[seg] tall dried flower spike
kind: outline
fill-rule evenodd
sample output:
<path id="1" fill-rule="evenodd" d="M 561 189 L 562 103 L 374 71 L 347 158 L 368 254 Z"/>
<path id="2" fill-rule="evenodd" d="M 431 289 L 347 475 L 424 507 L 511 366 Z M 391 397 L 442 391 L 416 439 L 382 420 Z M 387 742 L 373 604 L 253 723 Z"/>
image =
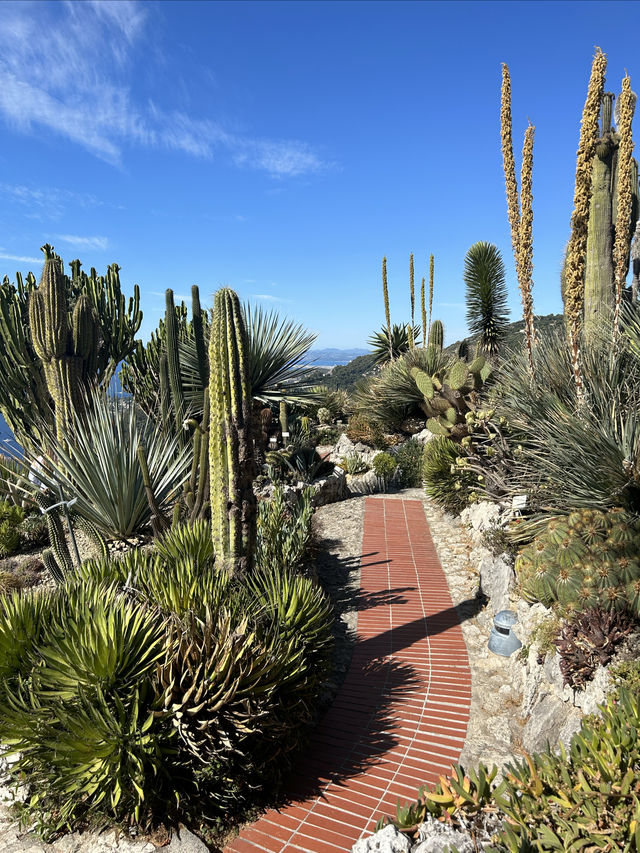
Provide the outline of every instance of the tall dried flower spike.
<path id="1" fill-rule="evenodd" d="M 434 256 L 432 253 L 430 256 L 429 285 L 429 309 L 428 324 L 430 330 L 431 323 L 432 309 L 434 289 Z"/>
<path id="2" fill-rule="evenodd" d="M 410 276 L 410 293 L 411 315 L 411 320 L 408 332 L 409 347 L 413 349 L 415 344 L 413 330 L 414 330 L 415 308 L 414 270 L 414 263 L 413 252 L 410 255 L 410 268 L 409 272 Z"/>
<path id="3" fill-rule="evenodd" d="M 617 103 L 617 130 L 620 138 L 617 163 L 618 173 L 617 224 L 615 231 L 613 254 L 615 281 L 615 303 L 613 329 L 613 344 L 616 345 L 619 331 L 619 320 L 621 300 L 626 277 L 629 254 L 630 239 L 629 228 L 625 226 L 630 222 L 632 205 L 632 155 L 633 151 L 632 122 L 636 98 L 631 89 L 630 77 L 626 75 L 622 82 L 622 90 Z"/>
<path id="4" fill-rule="evenodd" d="M 533 146 L 535 129 L 529 122 L 525 135 L 522 158 L 521 181 L 521 208 L 516 267 L 518 272 L 518 279 L 523 308 L 523 316 L 525 323 L 525 336 L 530 374 L 534 373 L 533 358 L 533 346 L 535 342 L 535 335 L 532 292 L 532 272 L 533 268 L 532 259 L 532 224 L 533 220 L 532 199 Z"/>
<path id="5" fill-rule="evenodd" d="M 582 319 L 589 211 L 592 186 L 592 164 L 599 135 L 599 117 L 604 88 L 607 59 L 605 54 L 597 47 L 592 67 L 582 119 L 577 159 L 574 196 L 574 208 L 571 220 L 571 233 L 568 244 L 565 266 L 565 312 L 569 325 L 572 365 L 579 403 L 584 400 L 584 392 L 580 366 L 580 338 L 582 327 Z"/>
<path id="6" fill-rule="evenodd" d="M 500 117 L 503 164 L 505 179 L 508 215 L 511 232 L 511 236 L 514 258 L 517 264 L 519 233 L 520 227 L 520 217 L 515 165 L 513 150 L 512 131 L 511 98 L 511 84 L 508 66 L 503 62 L 502 67 L 501 107 Z"/>
<path id="7" fill-rule="evenodd" d="M 423 349 L 426 348 L 428 335 L 427 324 L 427 318 L 425 294 L 425 279 L 423 276 L 421 283 L 421 310 L 422 332 L 422 345 Z"/>
<path id="8" fill-rule="evenodd" d="M 387 275 L 386 257 L 383 257 L 382 266 L 382 273 L 383 291 L 385 314 L 385 318 L 389 342 L 390 359 L 393 360 L 392 340 L 391 333 L 391 325 L 388 290 Z"/>

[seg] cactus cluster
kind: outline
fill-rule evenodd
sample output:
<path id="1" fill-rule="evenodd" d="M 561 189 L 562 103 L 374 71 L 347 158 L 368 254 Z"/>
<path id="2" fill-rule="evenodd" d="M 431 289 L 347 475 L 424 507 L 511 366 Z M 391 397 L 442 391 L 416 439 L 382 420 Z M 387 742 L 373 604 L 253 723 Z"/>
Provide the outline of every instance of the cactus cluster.
<path id="1" fill-rule="evenodd" d="M 459 438 L 467 434 L 467 416 L 472 410 L 472 394 L 481 390 L 485 382 L 491 374 L 491 367 L 483 356 L 479 356 L 469 364 L 462 360 L 454 361 L 450 366 L 431 376 L 417 367 L 412 368 L 411 374 L 419 390 L 423 396 L 421 407 L 428 419 L 426 425 L 427 429 L 434 434 Z"/>
<path id="2" fill-rule="evenodd" d="M 98 323 L 88 296 L 80 295 L 70 315 L 62 262 L 47 243 L 44 248 L 45 262 L 40 286 L 31 292 L 29 302 L 29 318 L 34 349 L 43 366 L 45 379 L 49 393 L 54 405 L 57 440 L 63 443 L 72 425 L 75 414 L 83 410 L 84 392 L 88 380 L 94 377 L 97 369 L 97 355 L 100 343 Z"/>
<path id="3" fill-rule="evenodd" d="M 3 343 L 0 353 L 0 372 L 4 380 L 0 385 L 0 410 L 20 443 L 27 449 L 41 448 L 45 442 L 47 431 L 53 428 L 56 418 L 59 435 L 81 398 L 81 384 L 88 380 L 107 387 L 120 363 L 131 355 L 142 318 L 137 285 L 127 306 L 120 287 L 119 268 L 116 264 L 109 267 L 105 276 L 98 276 L 94 268 L 89 275 L 82 271 L 80 261 L 71 261 L 72 277 L 64 274 L 62 261 L 48 244 L 43 247 L 46 261 L 39 289 L 33 272 L 23 278 L 18 272 L 15 285 L 5 276 L 0 287 L 0 333 Z"/>
<path id="4" fill-rule="evenodd" d="M 558 602 L 567 609 L 580 612 L 595 606 L 618 610 L 628 609 L 640 616 L 640 522 L 617 507 L 604 512 L 591 509 L 576 510 L 566 517 L 557 517 L 550 520 L 545 531 L 520 553 L 516 562 L 516 570 L 523 592 L 528 599 L 540 601 L 548 606 Z"/>

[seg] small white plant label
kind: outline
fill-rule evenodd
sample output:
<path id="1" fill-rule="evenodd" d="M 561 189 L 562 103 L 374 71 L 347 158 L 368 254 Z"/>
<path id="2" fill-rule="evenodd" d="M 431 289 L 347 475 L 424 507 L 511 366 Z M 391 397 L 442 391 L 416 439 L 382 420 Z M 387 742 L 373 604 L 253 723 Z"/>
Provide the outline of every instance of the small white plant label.
<path id="1" fill-rule="evenodd" d="M 527 495 L 518 495 L 513 497 L 512 506 L 512 510 L 521 510 L 525 508 L 527 503 Z"/>

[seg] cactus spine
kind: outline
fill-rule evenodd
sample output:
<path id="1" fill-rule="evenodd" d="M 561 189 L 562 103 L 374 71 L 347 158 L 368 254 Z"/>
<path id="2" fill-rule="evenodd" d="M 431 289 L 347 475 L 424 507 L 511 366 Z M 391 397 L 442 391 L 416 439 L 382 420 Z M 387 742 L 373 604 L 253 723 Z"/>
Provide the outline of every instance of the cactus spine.
<path id="1" fill-rule="evenodd" d="M 444 328 L 442 322 L 439 320 L 434 320 L 430 327 L 429 338 L 430 345 L 441 351 L 442 351 L 444 343 Z"/>
<path id="2" fill-rule="evenodd" d="M 231 289 L 223 288 L 215 294 L 213 320 L 209 344 L 211 425 L 210 446 L 210 471 L 212 530 L 217 562 L 233 575 L 250 572 L 253 564 L 255 545 L 257 505 L 253 489 L 255 470 L 251 424 L 252 404 L 247 360 L 248 340 L 238 297 Z"/>

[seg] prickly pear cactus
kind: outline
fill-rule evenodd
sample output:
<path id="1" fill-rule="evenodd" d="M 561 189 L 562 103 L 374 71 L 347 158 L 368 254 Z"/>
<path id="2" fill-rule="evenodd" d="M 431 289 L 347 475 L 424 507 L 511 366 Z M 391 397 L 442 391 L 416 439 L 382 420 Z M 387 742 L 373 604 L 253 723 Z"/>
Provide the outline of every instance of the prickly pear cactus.
<path id="1" fill-rule="evenodd" d="M 426 428 L 433 434 L 460 438 L 468 434 L 467 414 L 473 409 L 473 395 L 481 389 L 491 373 L 491 367 L 484 357 L 480 356 L 469 364 L 462 360 L 458 360 L 437 375 L 430 376 L 424 371 L 416 367 L 411 370 L 411 375 L 424 398 L 421 407 L 427 418 Z"/>

